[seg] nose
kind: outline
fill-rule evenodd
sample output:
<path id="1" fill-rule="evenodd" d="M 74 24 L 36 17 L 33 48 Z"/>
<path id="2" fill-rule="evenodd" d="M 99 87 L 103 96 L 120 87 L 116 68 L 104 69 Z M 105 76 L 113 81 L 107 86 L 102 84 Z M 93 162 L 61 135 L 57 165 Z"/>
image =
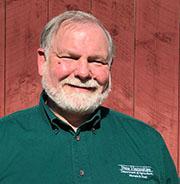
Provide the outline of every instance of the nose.
<path id="1" fill-rule="evenodd" d="M 91 71 L 88 61 L 86 59 L 82 59 L 78 61 L 77 61 L 76 65 L 77 63 L 77 65 L 74 73 L 75 77 L 79 78 L 80 80 L 85 81 L 91 78 Z"/>

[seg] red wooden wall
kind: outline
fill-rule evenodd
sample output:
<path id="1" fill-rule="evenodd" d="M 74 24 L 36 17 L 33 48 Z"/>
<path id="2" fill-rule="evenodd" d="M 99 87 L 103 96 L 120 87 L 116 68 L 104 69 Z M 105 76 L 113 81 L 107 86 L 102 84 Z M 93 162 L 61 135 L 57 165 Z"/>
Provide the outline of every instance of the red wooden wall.
<path id="1" fill-rule="evenodd" d="M 110 31 L 116 43 L 117 54 L 112 69 L 113 89 L 109 99 L 105 105 L 118 110 L 142 120 L 155 127 L 161 133 L 165 140 L 172 155 L 178 170 L 180 170 L 180 122 L 179 118 L 180 110 L 180 89 L 179 40 L 179 11 L 180 9 L 179 0 L 86 0 L 30 0 L 1 0 L 0 3 L 0 71 L 0 116 L 28 107 L 38 103 L 39 94 L 41 90 L 40 79 L 37 73 L 36 60 L 36 51 L 39 45 L 39 36 L 45 23 L 52 17 L 66 10 L 78 9 L 91 12 L 100 19 L 101 19 Z"/>

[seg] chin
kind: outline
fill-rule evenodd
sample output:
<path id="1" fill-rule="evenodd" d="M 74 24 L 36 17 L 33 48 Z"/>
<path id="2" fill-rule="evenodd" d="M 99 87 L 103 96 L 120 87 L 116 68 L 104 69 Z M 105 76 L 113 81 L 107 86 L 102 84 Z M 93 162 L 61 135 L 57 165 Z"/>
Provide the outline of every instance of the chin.
<path id="1" fill-rule="evenodd" d="M 66 91 L 53 89 L 52 88 L 50 89 L 45 88 L 45 90 L 47 94 L 57 105 L 60 108 L 64 111 L 71 112 L 69 113 L 87 114 L 94 112 L 101 104 L 107 97 L 108 95 L 106 92 L 102 94 L 100 93 L 87 93 L 67 93 Z"/>

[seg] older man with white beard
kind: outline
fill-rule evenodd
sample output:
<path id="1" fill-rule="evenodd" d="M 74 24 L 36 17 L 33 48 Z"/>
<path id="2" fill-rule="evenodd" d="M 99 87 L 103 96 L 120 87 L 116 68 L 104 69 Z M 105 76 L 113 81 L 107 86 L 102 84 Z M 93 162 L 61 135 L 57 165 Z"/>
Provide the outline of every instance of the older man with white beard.
<path id="1" fill-rule="evenodd" d="M 41 37 L 41 45 L 38 51 L 38 67 L 39 73 L 42 77 L 42 86 L 44 90 L 42 92 L 39 105 L 7 116 L 0 120 L 0 184 L 40 184 L 77 184 L 146 184 L 178 184 L 177 172 L 163 140 L 158 132 L 142 122 L 123 114 L 101 106 L 101 103 L 106 99 L 111 88 L 111 77 L 110 70 L 114 54 L 114 48 L 112 39 L 109 33 L 101 23 L 94 16 L 84 12 L 78 11 L 68 11 L 52 19 L 45 27 Z"/>
<path id="2" fill-rule="evenodd" d="M 112 60 L 112 46 L 110 45 L 112 41 L 108 35 L 101 27 L 96 25 L 93 21 L 83 22 L 78 21 L 73 23 L 69 20 L 63 22 L 55 35 L 52 36 L 51 44 L 48 49 L 48 53 L 46 58 L 46 48 L 40 48 L 38 51 L 38 60 L 39 72 L 42 77 L 42 85 L 50 99 L 48 101 L 48 105 L 57 116 L 65 121 L 75 130 L 90 114 L 94 112 L 97 108 L 107 96 L 110 89 L 110 67 Z M 56 110 L 53 110 L 52 101 L 57 103 Z M 108 46 L 110 51 L 108 53 Z"/>

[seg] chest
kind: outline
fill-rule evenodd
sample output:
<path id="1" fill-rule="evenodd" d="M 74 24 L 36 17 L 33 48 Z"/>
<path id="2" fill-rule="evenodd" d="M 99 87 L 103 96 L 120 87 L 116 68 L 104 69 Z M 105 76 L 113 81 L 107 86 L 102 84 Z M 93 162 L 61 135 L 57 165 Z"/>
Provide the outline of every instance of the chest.
<path id="1" fill-rule="evenodd" d="M 2 184 L 8 183 L 9 184 L 13 183 L 26 184 L 32 183 L 57 184 L 61 183 L 64 184 L 79 183 L 88 184 L 155 184 L 159 183 L 156 168 L 154 168 L 152 163 L 142 157 L 142 152 L 145 152 L 146 150 L 137 151 L 136 146 L 132 144 L 129 140 L 115 135 L 100 135 L 92 133 L 82 133 L 77 136 L 70 134 L 60 133 L 50 136 L 37 136 L 27 135 L 16 139 L 17 148 L 11 153 L 7 151 L 6 163 L 3 163 L 4 168 L 0 179 L 2 179 Z"/>

